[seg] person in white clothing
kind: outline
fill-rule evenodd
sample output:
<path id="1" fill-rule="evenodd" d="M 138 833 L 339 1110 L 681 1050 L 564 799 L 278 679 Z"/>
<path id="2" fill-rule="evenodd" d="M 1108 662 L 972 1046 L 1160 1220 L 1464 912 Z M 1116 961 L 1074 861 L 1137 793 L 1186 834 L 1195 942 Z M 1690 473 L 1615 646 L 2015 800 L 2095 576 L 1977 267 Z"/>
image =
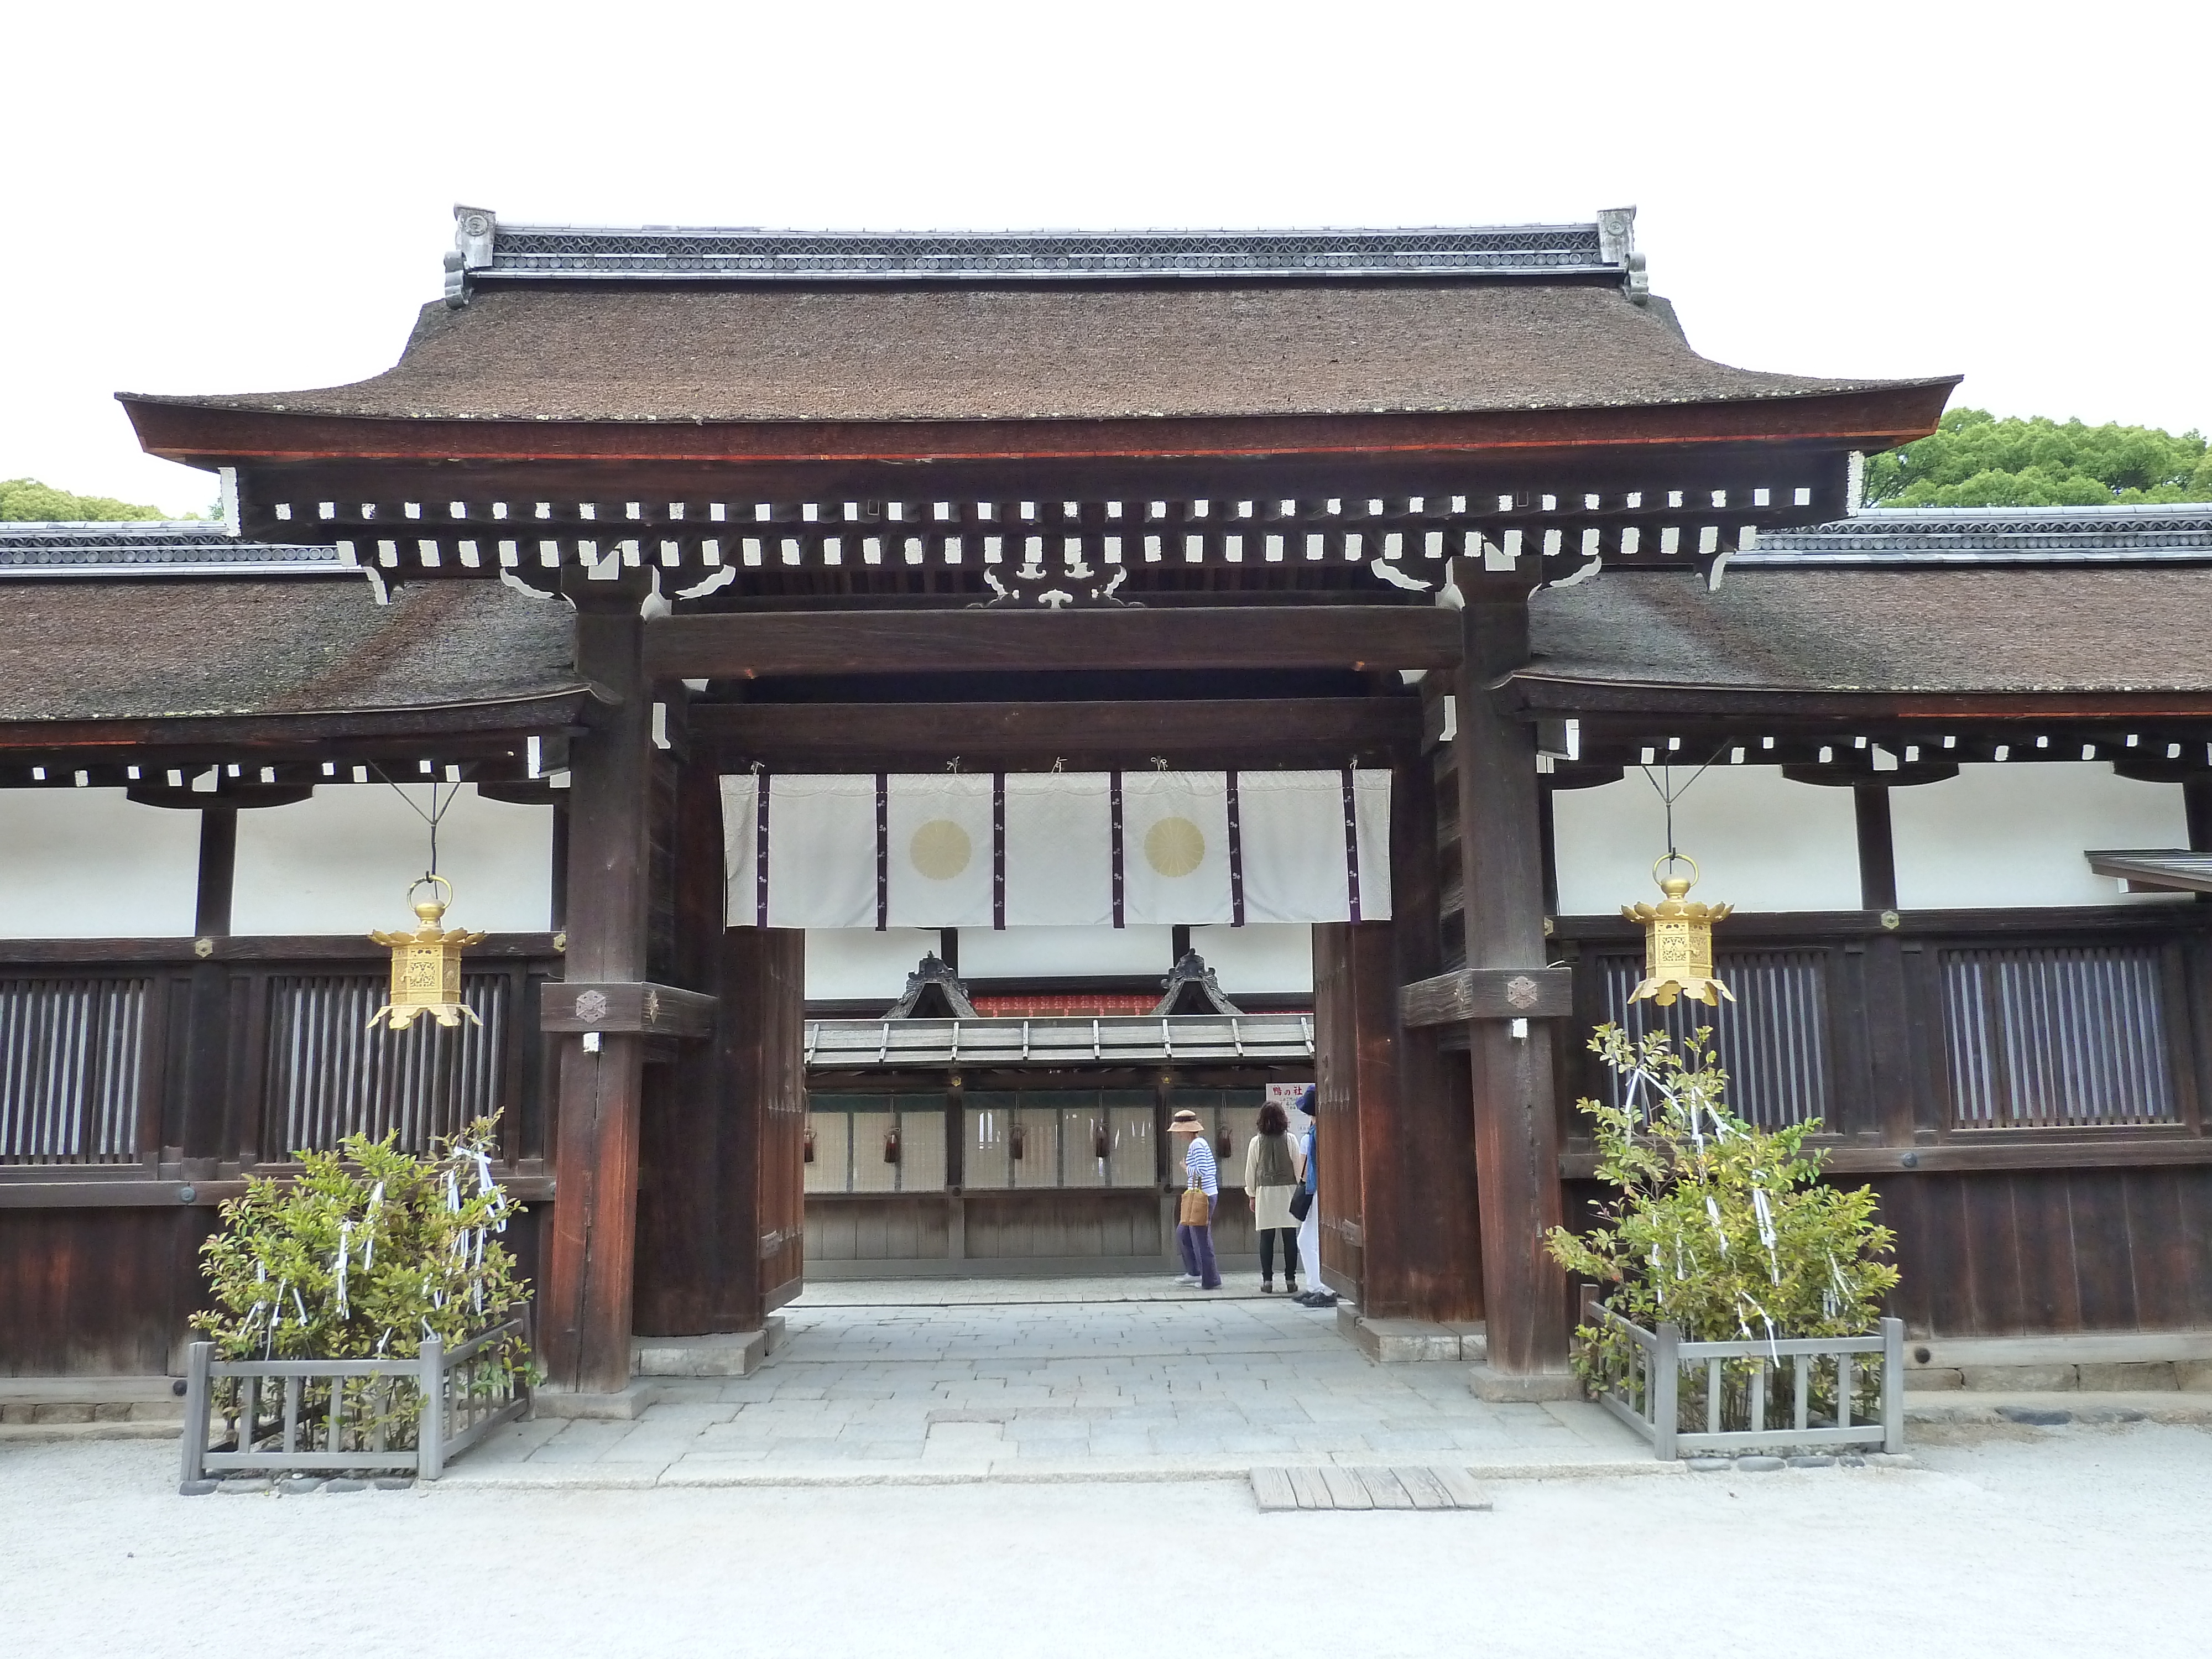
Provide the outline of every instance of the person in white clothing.
<path id="1" fill-rule="evenodd" d="M 1305 1268 L 1310 1288 L 1295 1298 L 1304 1306 L 1321 1308 L 1332 1307 L 1338 1298 L 1322 1285 L 1320 1275 L 1317 1154 L 1317 1097 L 1316 1087 L 1309 1085 L 1297 1103 L 1305 1121 L 1294 1149 L 1298 1185 L 1305 1196 L 1306 1208 L 1297 1234 L 1298 1253 Z"/>

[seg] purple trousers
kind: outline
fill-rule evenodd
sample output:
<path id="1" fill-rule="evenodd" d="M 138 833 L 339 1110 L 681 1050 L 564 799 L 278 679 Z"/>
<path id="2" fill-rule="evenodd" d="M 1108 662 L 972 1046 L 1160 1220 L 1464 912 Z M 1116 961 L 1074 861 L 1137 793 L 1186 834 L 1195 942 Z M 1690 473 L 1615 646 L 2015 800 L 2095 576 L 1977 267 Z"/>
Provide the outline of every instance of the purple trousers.
<path id="1" fill-rule="evenodd" d="M 1176 1231 L 1176 1241 L 1185 1273 L 1198 1277 L 1204 1289 L 1218 1288 L 1222 1283 L 1216 1261 L 1210 1219 L 1206 1225 L 1193 1226 L 1178 1223 Z M 1209 1218 L 1218 1200 L 1217 1197 L 1209 1202 Z"/>

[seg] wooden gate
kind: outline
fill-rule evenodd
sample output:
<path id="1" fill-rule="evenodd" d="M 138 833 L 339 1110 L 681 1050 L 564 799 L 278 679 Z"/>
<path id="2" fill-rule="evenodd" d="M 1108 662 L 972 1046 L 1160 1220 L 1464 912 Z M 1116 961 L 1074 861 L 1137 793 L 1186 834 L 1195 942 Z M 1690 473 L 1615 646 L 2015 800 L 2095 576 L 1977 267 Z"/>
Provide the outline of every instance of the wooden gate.
<path id="1" fill-rule="evenodd" d="M 720 1002 L 711 1039 L 684 1045 L 647 1068 L 641 1139 L 633 1329 L 642 1336 L 690 1335 L 757 1329 L 766 1314 L 803 1288 L 804 932 L 723 927 L 723 848 L 719 778 L 712 765 L 690 765 L 678 780 L 672 837 L 673 909 L 668 967 L 683 985 L 716 995 Z"/>

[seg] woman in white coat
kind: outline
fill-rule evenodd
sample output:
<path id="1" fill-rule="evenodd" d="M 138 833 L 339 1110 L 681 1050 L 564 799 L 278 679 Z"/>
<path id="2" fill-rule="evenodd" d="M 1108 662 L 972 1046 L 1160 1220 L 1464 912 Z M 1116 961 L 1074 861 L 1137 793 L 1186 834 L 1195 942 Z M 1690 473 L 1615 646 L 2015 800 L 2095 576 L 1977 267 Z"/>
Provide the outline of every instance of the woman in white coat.
<path id="1" fill-rule="evenodd" d="M 1287 1292 L 1297 1294 L 1297 1219 L 1291 1212 L 1291 1200 L 1298 1183 L 1296 1162 L 1287 1133 L 1287 1116 L 1281 1107 L 1270 1102 L 1261 1109 L 1258 1132 L 1248 1145 L 1243 1185 L 1252 1206 L 1259 1244 L 1263 1292 L 1273 1292 L 1273 1252 L 1279 1238 L 1282 1246 Z"/>

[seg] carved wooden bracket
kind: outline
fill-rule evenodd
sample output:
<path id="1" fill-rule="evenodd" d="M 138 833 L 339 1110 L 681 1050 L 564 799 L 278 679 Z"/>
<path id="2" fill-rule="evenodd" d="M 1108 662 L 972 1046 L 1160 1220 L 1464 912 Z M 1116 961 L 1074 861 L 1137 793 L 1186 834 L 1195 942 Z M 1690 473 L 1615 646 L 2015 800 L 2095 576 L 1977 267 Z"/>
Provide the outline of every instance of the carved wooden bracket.
<path id="1" fill-rule="evenodd" d="M 1407 1026 L 1415 1028 L 1449 1024 L 1475 1019 L 1553 1018 L 1569 1017 L 1573 1012 L 1571 970 L 1563 968 L 1467 969 L 1429 978 L 1401 988 L 1401 1018 Z"/>
<path id="2" fill-rule="evenodd" d="M 711 995 L 650 982 L 608 982 L 548 981 L 541 992 L 541 1030 L 547 1032 L 592 1032 L 700 1038 L 710 1034 L 719 1000 Z"/>

